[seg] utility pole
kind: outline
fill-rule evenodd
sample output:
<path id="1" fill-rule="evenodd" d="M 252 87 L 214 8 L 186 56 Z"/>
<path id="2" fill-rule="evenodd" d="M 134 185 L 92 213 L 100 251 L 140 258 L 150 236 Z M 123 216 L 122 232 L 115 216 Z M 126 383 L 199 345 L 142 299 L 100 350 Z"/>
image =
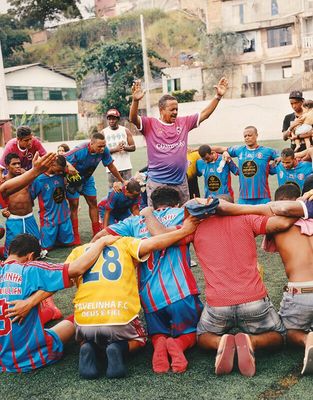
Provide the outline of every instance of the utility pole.
<path id="1" fill-rule="evenodd" d="M 3 61 L 1 45 L 1 41 L 0 43 L 0 119 L 9 119 L 8 106 L 7 95 L 5 82 L 5 78 Z"/>
<path id="2" fill-rule="evenodd" d="M 147 55 L 146 43 L 144 29 L 144 21 L 142 13 L 140 16 L 141 30 L 142 51 L 143 57 L 144 77 L 145 85 L 145 89 L 146 93 L 145 94 L 147 115 L 151 115 L 151 109 L 149 83 L 149 70 L 150 72 L 149 65 Z"/>

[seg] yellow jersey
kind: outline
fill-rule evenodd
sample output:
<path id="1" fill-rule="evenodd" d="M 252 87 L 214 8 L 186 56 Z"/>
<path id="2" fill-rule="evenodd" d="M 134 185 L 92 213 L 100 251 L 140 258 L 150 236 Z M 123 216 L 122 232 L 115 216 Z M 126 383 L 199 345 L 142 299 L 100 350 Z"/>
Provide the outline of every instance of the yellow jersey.
<path id="1" fill-rule="evenodd" d="M 196 162 L 197 160 L 201 159 L 201 157 L 198 152 L 198 150 L 192 150 L 194 151 L 187 152 L 187 157 L 188 165 L 187 172 L 187 176 L 189 179 L 197 175 Z"/>
<path id="2" fill-rule="evenodd" d="M 74 300 L 74 316 L 75 322 L 79 325 L 125 325 L 134 319 L 138 314 L 141 308 L 140 303 L 136 273 L 136 261 L 145 261 L 150 255 L 141 260 L 139 256 L 139 251 L 141 240 L 129 237 L 125 237 L 118 240 L 113 244 L 104 248 L 97 261 L 83 275 L 79 277 L 77 282 L 78 288 Z M 72 252 L 65 262 L 72 262 L 89 249 L 90 243 L 76 248 Z"/>

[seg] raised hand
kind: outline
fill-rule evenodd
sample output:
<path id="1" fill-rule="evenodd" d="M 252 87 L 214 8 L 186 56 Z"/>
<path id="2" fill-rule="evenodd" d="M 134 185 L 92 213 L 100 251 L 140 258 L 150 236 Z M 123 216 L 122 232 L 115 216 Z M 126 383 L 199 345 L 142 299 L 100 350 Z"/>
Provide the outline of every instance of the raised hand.
<path id="1" fill-rule="evenodd" d="M 218 84 L 214 86 L 215 90 L 216 90 L 216 94 L 219 96 L 223 96 L 226 92 L 228 88 L 229 84 L 227 79 L 224 77 L 222 77 L 218 83 Z"/>
<path id="2" fill-rule="evenodd" d="M 33 158 L 33 169 L 34 169 L 39 172 L 42 173 L 48 170 L 48 169 L 56 159 L 57 156 L 56 153 L 51 153 L 53 152 L 47 153 L 41 157 L 39 155 L 37 151 Z"/>
<path id="3" fill-rule="evenodd" d="M 133 84 L 131 89 L 132 93 L 132 96 L 133 100 L 138 101 L 139 101 L 144 97 L 145 93 L 142 89 L 141 84 L 141 80 L 135 80 Z"/>

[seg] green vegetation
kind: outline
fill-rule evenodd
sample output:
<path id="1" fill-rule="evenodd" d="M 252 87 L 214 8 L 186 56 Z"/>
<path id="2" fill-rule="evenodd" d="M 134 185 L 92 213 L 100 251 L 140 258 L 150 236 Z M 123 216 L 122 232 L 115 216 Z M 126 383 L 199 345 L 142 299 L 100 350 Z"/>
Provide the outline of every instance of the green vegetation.
<path id="1" fill-rule="evenodd" d="M 174 91 L 173 90 L 172 95 L 175 96 L 178 102 L 178 103 L 191 102 L 193 101 L 194 96 L 197 91 L 198 90 L 192 89 L 190 90 L 178 91 Z"/>
<path id="2" fill-rule="evenodd" d="M 7 14 L 2 14 L 0 17 L 0 39 L 4 61 L 5 61 L 15 52 L 19 52 L 24 53 L 23 44 L 26 42 L 30 42 L 30 37 L 24 29 L 23 25 L 16 20 L 11 16 Z M 6 64 L 8 67 L 9 65 L 7 62 Z"/>

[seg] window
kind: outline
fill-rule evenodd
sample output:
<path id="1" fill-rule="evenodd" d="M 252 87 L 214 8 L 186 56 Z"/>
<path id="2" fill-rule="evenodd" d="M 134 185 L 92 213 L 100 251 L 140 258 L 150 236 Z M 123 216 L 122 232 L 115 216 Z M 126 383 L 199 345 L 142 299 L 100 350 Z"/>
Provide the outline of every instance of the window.
<path id="1" fill-rule="evenodd" d="M 311 60 L 305 60 L 304 63 L 304 71 L 307 72 L 312 72 L 313 70 L 313 59 L 309 59 Z"/>
<path id="2" fill-rule="evenodd" d="M 285 78 L 291 78 L 292 76 L 292 66 L 290 65 L 285 65 L 287 66 L 282 66 L 282 77 Z"/>
<path id="3" fill-rule="evenodd" d="M 244 22 L 244 4 L 240 4 L 238 5 L 234 5 L 232 8 L 232 22 L 235 24 L 239 24 L 237 23 L 243 24 Z"/>
<path id="4" fill-rule="evenodd" d="M 253 52 L 257 49 L 255 49 L 256 37 L 256 32 L 254 31 L 250 31 L 252 32 L 246 32 L 242 34 L 243 42 L 243 51 L 244 53 L 249 52 Z"/>
<path id="5" fill-rule="evenodd" d="M 16 89 L 12 89 L 12 100 L 28 100 L 28 91 L 27 89 L 15 88 Z"/>
<path id="6" fill-rule="evenodd" d="M 292 33 L 291 26 L 287 26 L 289 27 L 285 27 L 270 29 L 267 30 L 267 38 L 268 48 L 279 47 L 290 45 L 292 44 Z"/>
<path id="7" fill-rule="evenodd" d="M 66 89 L 62 89 L 63 97 L 64 100 L 76 100 L 77 98 L 77 93 L 75 88 L 70 88 Z"/>
<path id="8" fill-rule="evenodd" d="M 279 13 L 277 0 L 271 0 L 271 15 L 274 16 L 278 15 L 278 13 Z"/>
<path id="9" fill-rule="evenodd" d="M 63 99 L 62 94 L 62 90 L 58 90 L 57 89 L 53 90 L 49 90 L 49 100 L 61 100 Z"/>
<path id="10" fill-rule="evenodd" d="M 180 91 L 181 89 L 181 82 L 180 78 L 175 78 L 177 79 L 168 79 L 167 82 L 167 91 L 169 92 L 176 91 Z"/>
<path id="11" fill-rule="evenodd" d="M 43 100 L 43 91 L 41 87 L 33 87 L 34 100 Z"/>

